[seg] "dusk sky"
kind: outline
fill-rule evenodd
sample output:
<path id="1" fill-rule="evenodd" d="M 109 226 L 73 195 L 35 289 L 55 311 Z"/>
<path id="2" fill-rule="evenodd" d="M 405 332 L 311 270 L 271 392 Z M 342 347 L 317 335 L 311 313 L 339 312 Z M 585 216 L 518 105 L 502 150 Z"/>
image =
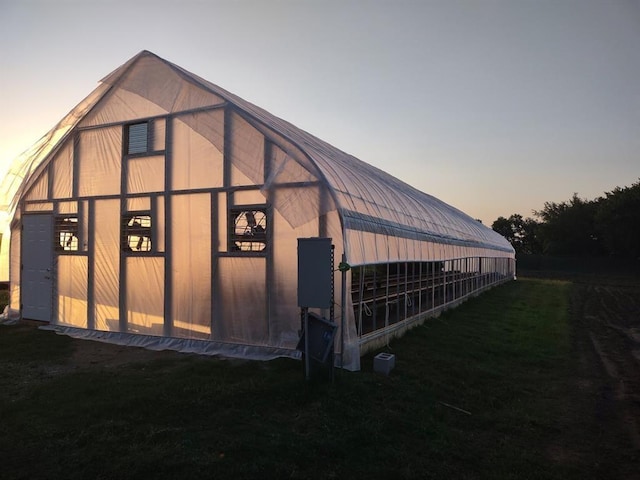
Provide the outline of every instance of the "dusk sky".
<path id="1" fill-rule="evenodd" d="M 37 140 L 98 85 L 99 80 L 140 51 L 146 49 L 234 93 L 351 154 L 456 207 L 489 225 L 498 217 L 518 213 L 526 217 L 544 207 L 544 202 L 569 200 L 574 193 L 591 200 L 618 186 L 629 186 L 640 178 L 640 0 L 542 0 L 380 1 L 376 0 L 140 1 L 0 0 L 0 176 L 10 161 Z"/>

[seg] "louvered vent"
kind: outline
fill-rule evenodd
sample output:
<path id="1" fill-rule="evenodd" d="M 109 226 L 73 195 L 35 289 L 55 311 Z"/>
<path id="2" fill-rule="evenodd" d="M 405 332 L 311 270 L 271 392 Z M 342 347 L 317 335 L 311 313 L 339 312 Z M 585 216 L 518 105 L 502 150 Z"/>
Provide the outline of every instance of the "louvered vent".
<path id="1" fill-rule="evenodd" d="M 146 121 L 145 123 L 133 124 L 129 126 L 128 147 L 128 154 L 146 153 L 148 149 L 148 124 Z"/>

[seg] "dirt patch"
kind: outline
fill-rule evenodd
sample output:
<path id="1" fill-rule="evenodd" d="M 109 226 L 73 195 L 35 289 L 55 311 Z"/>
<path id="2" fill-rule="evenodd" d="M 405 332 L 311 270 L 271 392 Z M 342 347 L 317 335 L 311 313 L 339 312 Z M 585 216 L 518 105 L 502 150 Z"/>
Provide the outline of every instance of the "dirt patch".
<path id="1" fill-rule="evenodd" d="M 576 382 L 589 394 L 593 394 L 593 421 L 599 428 L 595 435 L 604 449 L 618 448 L 627 458 L 636 459 L 629 465 L 623 467 L 622 478 L 640 478 L 640 370 L 640 294 L 640 286 L 588 283 L 574 283 L 571 301 L 574 345 L 575 352 L 580 356 L 580 377 Z"/>

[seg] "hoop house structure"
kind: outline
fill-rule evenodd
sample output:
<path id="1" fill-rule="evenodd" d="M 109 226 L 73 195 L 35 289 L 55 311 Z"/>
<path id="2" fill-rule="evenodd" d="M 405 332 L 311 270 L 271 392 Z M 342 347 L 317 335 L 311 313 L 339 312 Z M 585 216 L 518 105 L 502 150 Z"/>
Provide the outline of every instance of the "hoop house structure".
<path id="1" fill-rule="evenodd" d="M 127 344 L 256 358 L 297 355 L 301 313 L 297 305 L 297 238 L 330 237 L 335 247 L 335 269 L 343 255 L 352 268 L 347 277 L 344 310 L 335 308 L 343 336 L 336 339 L 336 354 L 345 368 L 358 369 L 360 354 L 419 322 L 491 286 L 515 277 L 514 250 L 503 237 L 456 209 L 343 152 L 283 120 L 145 50 L 102 80 L 99 86 L 14 166 L 2 189 L 12 194 L 10 285 L 12 310 L 25 317 L 48 322 L 65 333 Z M 340 272 L 336 272 L 336 301 L 342 298 Z"/>

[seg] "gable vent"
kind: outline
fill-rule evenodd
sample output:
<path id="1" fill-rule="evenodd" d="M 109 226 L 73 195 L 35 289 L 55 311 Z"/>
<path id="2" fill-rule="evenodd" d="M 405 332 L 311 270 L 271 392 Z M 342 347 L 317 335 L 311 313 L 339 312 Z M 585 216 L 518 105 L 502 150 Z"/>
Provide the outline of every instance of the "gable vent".
<path id="1" fill-rule="evenodd" d="M 148 149 L 148 122 L 133 124 L 129 126 L 128 135 L 128 154 L 145 153 Z"/>

